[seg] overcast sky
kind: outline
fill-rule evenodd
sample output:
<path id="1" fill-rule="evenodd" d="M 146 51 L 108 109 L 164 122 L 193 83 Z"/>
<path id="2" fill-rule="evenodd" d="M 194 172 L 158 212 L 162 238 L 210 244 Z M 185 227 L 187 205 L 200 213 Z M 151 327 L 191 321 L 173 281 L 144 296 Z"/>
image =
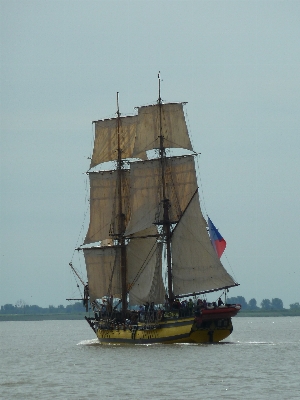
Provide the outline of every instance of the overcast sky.
<path id="1" fill-rule="evenodd" d="M 86 177 L 93 140 L 92 120 L 115 116 L 116 109 L 116 92 L 120 91 L 120 109 L 122 114 L 133 113 L 136 106 L 154 103 L 157 99 L 157 72 L 162 71 L 162 97 L 164 101 L 187 101 L 187 122 L 196 152 L 200 152 L 201 194 L 208 214 L 228 243 L 223 264 L 241 285 L 230 290 L 230 296 L 244 296 L 247 300 L 280 297 L 286 306 L 300 300 L 299 288 L 300 276 L 299 240 L 300 236 L 300 124 L 299 120 L 300 94 L 300 1 L 247 1 L 237 0 L 195 1 L 157 0 L 107 1 L 76 0 L 30 1 L 1 0 L 1 262 L 0 305 L 23 299 L 27 304 L 50 305 L 67 304 L 65 299 L 78 294 L 68 263 L 72 260 L 79 270 L 84 271 L 73 254 L 75 247 L 81 244 L 85 233 L 81 229 L 88 204 L 86 198 Z"/>

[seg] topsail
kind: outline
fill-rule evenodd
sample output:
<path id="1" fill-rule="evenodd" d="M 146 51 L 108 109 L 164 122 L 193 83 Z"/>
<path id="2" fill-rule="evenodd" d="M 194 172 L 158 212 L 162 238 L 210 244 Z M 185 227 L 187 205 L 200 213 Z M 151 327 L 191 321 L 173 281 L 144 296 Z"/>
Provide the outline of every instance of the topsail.
<path id="1" fill-rule="evenodd" d="M 120 146 L 122 157 L 123 159 L 132 157 L 136 134 L 137 116 L 128 116 L 124 117 L 94 121 L 95 127 L 95 137 L 93 155 L 92 154 L 90 169 L 101 163 L 117 160 L 118 158 L 118 136 L 116 133 L 119 126 L 120 138 Z"/>
<path id="2" fill-rule="evenodd" d="M 135 162 L 131 164 L 131 182 L 130 187 L 131 217 L 126 232 L 126 236 L 147 228 L 154 224 L 159 224 L 163 217 L 163 208 L 162 203 L 163 199 L 162 182 L 162 169 L 160 159 L 155 159 L 142 162 Z M 186 207 L 197 187 L 197 184 L 193 156 L 188 156 L 184 157 L 171 157 L 167 159 L 165 166 L 165 196 L 170 200 L 169 219 L 174 223 L 179 220 L 183 211 Z"/>
<path id="3" fill-rule="evenodd" d="M 188 133 L 183 110 L 183 103 L 170 103 L 168 104 L 160 104 L 141 107 L 138 109 L 137 128 L 135 145 L 134 147 L 133 156 L 144 159 L 143 155 L 145 151 L 160 148 L 160 141 L 159 137 L 161 134 L 164 138 L 164 148 L 181 148 L 193 151 Z"/>

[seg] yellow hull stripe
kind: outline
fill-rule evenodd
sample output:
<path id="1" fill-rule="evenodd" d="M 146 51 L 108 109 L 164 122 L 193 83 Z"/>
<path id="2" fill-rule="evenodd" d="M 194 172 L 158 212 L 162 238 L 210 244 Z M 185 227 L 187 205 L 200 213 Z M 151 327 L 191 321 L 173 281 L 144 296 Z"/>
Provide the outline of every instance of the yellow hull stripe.
<path id="1" fill-rule="evenodd" d="M 98 338 L 101 343 L 124 344 L 138 344 L 161 343 L 201 343 L 218 342 L 224 339 L 230 335 L 232 331 L 232 325 L 220 328 L 216 327 L 213 323 L 209 328 L 199 329 L 193 327 L 193 319 L 188 318 L 175 321 L 169 321 L 159 324 L 158 329 L 141 329 L 141 325 L 136 332 L 127 329 L 123 330 L 112 329 L 114 330 L 98 329 L 96 332 Z"/>

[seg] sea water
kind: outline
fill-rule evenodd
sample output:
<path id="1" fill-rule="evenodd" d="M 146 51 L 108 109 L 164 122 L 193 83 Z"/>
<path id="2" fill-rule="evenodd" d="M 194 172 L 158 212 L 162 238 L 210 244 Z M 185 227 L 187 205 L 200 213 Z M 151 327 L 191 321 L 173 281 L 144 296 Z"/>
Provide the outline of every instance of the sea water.
<path id="1" fill-rule="evenodd" d="M 221 344 L 130 345 L 100 345 L 86 321 L 43 321 L 21 322 L 0 322 L 1 339 L 0 378 L 0 398 L 5 400 L 16 399 L 161 399 L 179 400 L 184 399 L 281 399 L 300 399 L 300 317 L 265 317 L 247 318 L 233 318 L 234 333 Z"/>

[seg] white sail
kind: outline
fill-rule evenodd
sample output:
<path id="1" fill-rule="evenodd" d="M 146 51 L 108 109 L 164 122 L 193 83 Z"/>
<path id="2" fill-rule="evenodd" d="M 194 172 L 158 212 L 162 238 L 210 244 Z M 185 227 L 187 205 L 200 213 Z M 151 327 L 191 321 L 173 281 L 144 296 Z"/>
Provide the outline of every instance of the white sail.
<path id="1" fill-rule="evenodd" d="M 117 187 L 118 171 L 114 170 L 113 171 L 93 172 L 89 173 L 90 185 L 90 225 L 85 239 L 84 244 L 92 243 L 107 239 L 118 229 L 117 212 L 118 214 L 117 193 Z M 125 216 L 125 225 L 129 218 L 129 178 L 130 170 L 121 170 L 120 173 L 122 181 L 122 209 Z"/>
<path id="2" fill-rule="evenodd" d="M 136 139 L 134 147 L 133 156 L 135 157 L 144 159 L 143 153 L 148 150 L 157 149 L 160 147 L 160 143 L 159 136 L 162 135 L 164 139 L 164 148 L 182 148 L 190 150 L 193 150 L 188 133 L 184 115 L 182 103 L 169 103 L 159 105 L 159 104 L 141 107 L 138 110 L 138 119 L 137 124 Z"/>
<path id="3" fill-rule="evenodd" d="M 111 246 L 113 247 L 93 248 L 83 249 L 86 265 L 88 279 L 90 300 L 93 301 L 108 295 L 112 295 L 115 297 L 121 297 L 121 290 L 120 261 L 120 248 Z"/>
<path id="4" fill-rule="evenodd" d="M 114 118 L 112 119 L 108 119 L 96 121 L 94 122 L 95 126 L 95 137 L 93 155 L 92 154 L 90 169 L 97 165 L 104 162 L 116 160 L 118 157 L 118 118 Z M 121 156 L 123 159 L 132 157 L 133 149 L 135 141 L 137 121 L 137 116 L 128 116 L 124 117 L 120 117 L 119 120 L 120 145 L 121 151 Z"/>
<path id="5" fill-rule="evenodd" d="M 157 234 L 157 230 L 154 226 L 142 232 L 139 232 L 140 238 L 132 239 L 127 247 L 127 279 L 129 290 L 129 302 L 131 305 L 142 304 L 146 302 L 155 302 L 156 304 L 160 304 L 164 302 L 165 290 L 162 278 L 162 267 L 161 258 L 162 248 L 161 243 L 157 243 L 157 238 L 153 237 L 145 237 L 152 234 Z"/>
<path id="6" fill-rule="evenodd" d="M 163 208 L 161 202 L 163 199 L 161 175 L 162 175 L 160 158 L 153 160 L 135 162 L 131 164 L 131 186 L 130 190 L 131 206 L 131 218 L 125 234 L 129 235 L 147 228 L 162 219 L 163 215 Z M 183 211 L 197 188 L 194 160 L 194 156 L 186 156 L 184 157 L 171 157 L 165 161 L 165 172 L 166 196 L 170 201 L 171 207 L 169 211 L 170 217 L 170 221 L 178 221 Z"/>
<path id="7" fill-rule="evenodd" d="M 175 229 L 173 233 L 171 244 L 172 246 L 172 264 L 173 286 L 174 294 L 177 295 L 209 290 L 221 289 L 225 287 L 234 286 L 236 283 L 226 271 L 220 261 L 210 241 L 206 228 L 206 223 L 200 210 L 198 193 L 196 193 Z"/>

